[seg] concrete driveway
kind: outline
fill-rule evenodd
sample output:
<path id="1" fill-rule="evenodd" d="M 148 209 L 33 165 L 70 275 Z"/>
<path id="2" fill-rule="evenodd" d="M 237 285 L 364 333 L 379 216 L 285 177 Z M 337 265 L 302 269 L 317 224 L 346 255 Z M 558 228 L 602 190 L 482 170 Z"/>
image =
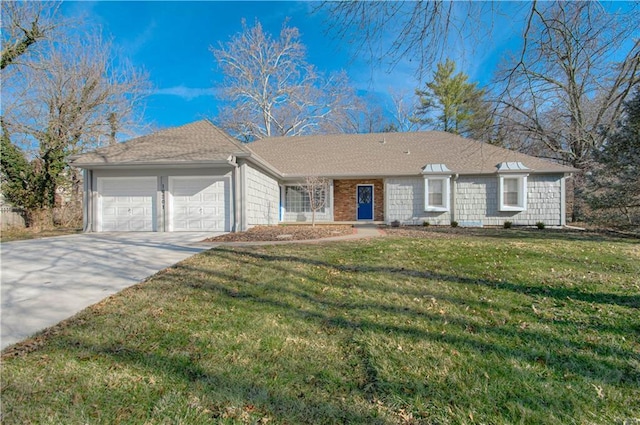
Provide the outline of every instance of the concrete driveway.
<path id="1" fill-rule="evenodd" d="M 23 241 L 1 243 L 1 336 L 0 345 L 2 349 L 77 313 L 81 310 L 163 269 L 212 246 L 198 242 L 216 233 L 105 233 L 83 234 Z"/>

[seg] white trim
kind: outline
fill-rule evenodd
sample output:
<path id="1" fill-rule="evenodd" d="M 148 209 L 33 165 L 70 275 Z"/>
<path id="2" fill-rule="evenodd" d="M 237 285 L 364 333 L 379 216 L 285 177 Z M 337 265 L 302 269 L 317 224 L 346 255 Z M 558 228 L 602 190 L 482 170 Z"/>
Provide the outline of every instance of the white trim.
<path id="1" fill-rule="evenodd" d="M 425 174 L 424 179 L 424 212 L 448 212 L 450 209 L 450 184 L 451 176 L 433 175 L 426 176 Z M 442 195 L 443 205 L 429 205 L 429 191 L 430 181 L 435 181 L 437 180 L 442 182 Z"/>
<path id="2" fill-rule="evenodd" d="M 330 178 L 329 183 L 329 198 L 327 202 L 327 208 L 329 209 L 330 221 L 334 221 L 334 180 Z"/>
<path id="3" fill-rule="evenodd" d="M 451 194 L 450 217 L 451 221 L 456 221 L 457 219 L 456 209 L 457 207 L 457 201 L 456 197 L 459 174 L 455 174 L 453 177 L 451 185 Z"/>
<path id="4" fill-rule="evenodd" d="M 356 204 L 356 221 L 374 221 L 375 219 L 375 185 L 373 184 L 357 184 L 356 187 L 356 194 L 355 198 Z M 371 191 L 372 217 L 369 219 L 362 219 L 358 218 L 359 214 L 358 208 L 359 204 L 358 200 L 359 188 L 359 187 L 363 186 L 367 186 L 371 187 Z"/>
<path id="5" fill-rule="evenodd" d="M 240 230 L 245 231 L 249 229 L 248 222 L 248 211 L 246 199 L 247 197 L 247 170 L 246 172 L 248 166 L 246 162 L 244 162 L 239 166 L 240 180 Z"/>
<path id="6" fill-rule="evenodd" d="M 561 226 L 565 226 L 566 224 L 566 178 L 564 175 L 560 180 L 560 193 L 561 211 L 560 222 Z"/>
<path id="7" fill-rule="evenodd" d="M 507 175 L 499 175 L 498 193 L 499 203 L 499 211 L 506 212 L 519 212 L 527 210 L 527 190 L 528 192 L 527 180 L 528 174 L 509 174 Z M 517 179 L 518 199 L 517 205 L 505 205 L 504 200 L 504 179 Z"/>
<path id="8" fill-rule="evenodd" d="M 280 201 L 279 210 L 279 222 L 284 222 L 284 219 L 286 211 L 285 205 L 286 199 L 285 200 L 286 192 L 286 185 L 284 184 L 279 184 L 280 193 L 279 194 Z"/>
<path id="9" fill-rule="evenodd" d="M 389 217 L 389 200 L 388 179 L 386 178 L 384 179 L 383 180 L 383 186 L 384 206 L 383 217 L 383 221 L 387 222 L 387 218 Z"/>

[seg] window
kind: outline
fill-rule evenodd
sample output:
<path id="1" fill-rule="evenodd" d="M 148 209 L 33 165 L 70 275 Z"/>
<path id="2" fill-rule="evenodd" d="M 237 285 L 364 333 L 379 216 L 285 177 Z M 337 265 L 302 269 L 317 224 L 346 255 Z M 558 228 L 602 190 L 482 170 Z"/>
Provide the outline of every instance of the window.
<path id="1" fill-rule="evenodd" d="M 527 196 L 526 197 L 527 176 L 500 176 L 499 185 L 500 203 L 499 207 L 500 211 L 522 211 L 526 210 Z"/>
<path id="2" fill-rule="evenodd" d="M 436 211 L 444 212 L 449 210 L 449 191 L 450 177 L 425 177 L 425 211 Z"/>
<path id="3" fill-rule="evenodd" d="M 503 181 L 503 202 L 505 206 L 515 207 L 519 206 L 518 199 L 518 178 L 505 178 Z"/>
<path id="4" fill-rule="evenodd" d="M 433 206 L 443 206 L 443 180 L 430 180 L 428 192 L 428 205 Z"/>
<path id="5" fill-rule="evenodd" d="M 297 186 L 285 186 L 285 212 L 302 213 L 310 213 L 312 212 L 309 195 L 304 188 Z M 325 207 L 324 207 L 315 212 L 325 212 Z"/>

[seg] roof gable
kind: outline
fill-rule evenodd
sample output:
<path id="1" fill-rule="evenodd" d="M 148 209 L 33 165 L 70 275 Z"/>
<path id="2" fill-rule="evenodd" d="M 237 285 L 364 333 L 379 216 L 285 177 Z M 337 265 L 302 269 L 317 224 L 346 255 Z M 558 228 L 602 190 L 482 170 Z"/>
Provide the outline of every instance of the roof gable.
<path id="1" fill-rule="evenodd" d="M 249 153 L 248 149 L 206 119 L 177 127 L 162 130 L 124 142 L 104 147 L 91 152 L 74 156 L 71 160 L 71 164 L 75 166 L 86 167 L 106 165 L 175 164 L 214 162 L 224 162 L 234 155 Z"/>

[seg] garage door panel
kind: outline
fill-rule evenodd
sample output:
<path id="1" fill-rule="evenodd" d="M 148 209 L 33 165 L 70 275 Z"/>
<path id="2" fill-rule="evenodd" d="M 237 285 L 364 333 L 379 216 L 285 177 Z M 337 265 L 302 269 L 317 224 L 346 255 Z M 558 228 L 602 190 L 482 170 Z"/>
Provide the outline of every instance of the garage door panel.
<path id="1" fill-rule="evenodd" d="M 202 195 L 202 200 L 206 202 L 217 202 L 219 201 L 224 202 L 224 199 L 220 200 L 220 196 L 216 194 L 212 193 L 206 193 Z"/>
<path id="2" fill-rule="evenodd" d="M 226 194 L 227 188 L 224 180 L 214 177 L 171 177 L 170 182 L 170 189 L 172 197 L 172 231 L 223 231 L 227 230 L 228 210 L 227 205 L 229 198 Z"/>
<path id="3" fill-rule="evenodd" d="M 157 179 L 153 177 L 135 178 L 98 178 L 98 184 L 101 201 L 100 215 L 101 214 L 101 231 L 155 231 L 155 209 L 157 186 Z"/>

